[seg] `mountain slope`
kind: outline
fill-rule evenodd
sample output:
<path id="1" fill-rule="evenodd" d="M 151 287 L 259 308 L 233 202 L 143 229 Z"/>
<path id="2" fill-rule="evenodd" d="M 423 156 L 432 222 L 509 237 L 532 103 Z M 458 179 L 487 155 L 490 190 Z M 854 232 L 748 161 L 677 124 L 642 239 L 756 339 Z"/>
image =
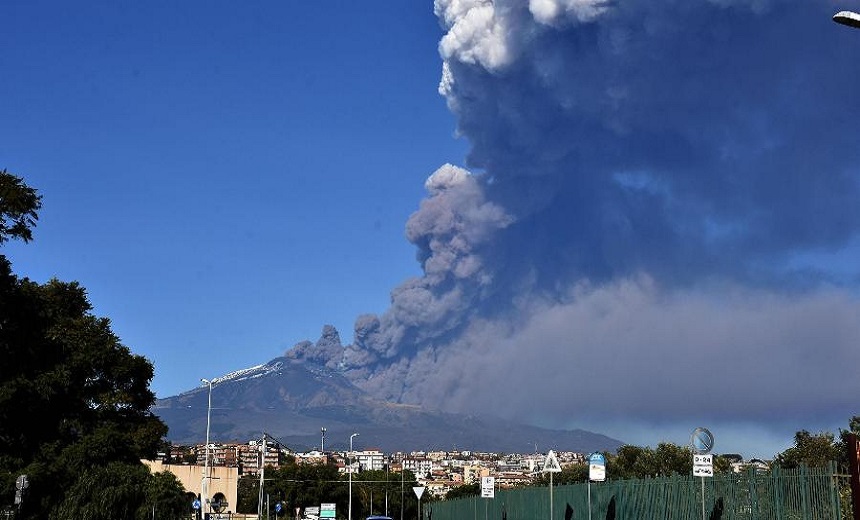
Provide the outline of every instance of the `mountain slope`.
<path id="1" fill-rule="evenodd" d="M 264 431 L 297 451 L 320 446 L 320 427 L 327 428 L 326 448 L 337 450 L 346 449 L 350 433 L 359 432 L 360 446 L 374 447 L 387 451 L 401 451 L 443 449 L 469 449 L 478 451 L 523 452 L 538 447 L 585 452 L 600 450 L 615 450 L 622 442 L 605 436 L 581 430 L 564 431 L 543 429 L 485 416 L 467 416 L 422 409 L 418 406 L 380 401 L 369 396 L 335 371 L 309 361 L 280 357 L 268 363 L 217 378 L 213 387 L 210 438 L 216 441 L 244 441 L 261 436 Z M 208 387 L 204 386 L 157 402 L 154 410 L 170 427 L 168 439 L 175 442 L 196 443 L 205 441 Z"/>

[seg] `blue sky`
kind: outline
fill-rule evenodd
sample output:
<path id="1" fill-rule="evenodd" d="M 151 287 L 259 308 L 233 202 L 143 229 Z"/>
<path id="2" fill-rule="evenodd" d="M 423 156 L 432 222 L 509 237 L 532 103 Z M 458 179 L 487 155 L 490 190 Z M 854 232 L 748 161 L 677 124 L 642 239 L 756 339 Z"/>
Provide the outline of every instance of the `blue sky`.
<path id="1" fill-rule="evenodd" d="M 860 169 L 860 32 L 831 23 L 837 9 L 860 9 L 858 0 L 624 0 L 608 4 L 597 0 L 467 0 L 344 2 L 228 2 L 66 3 L 13 0 L 1 6 L 0 65 L 0 167 L 22 176 L 45 197 L 34 243 L 4 246 L 17 273 L 38 280 L 78 280 L 87 288 L 97 314 L 109 317 L 123 342 L 155 363 L 154 389 L 160 397 L 176 394 L 207 378 L 268 361 L 332 324 L 340 331 L 345 350 L 299 349 L 339 369 L 375 396 L 469 413 L 487 411 L 548 427 L 583 427 L 635 443 L 686 442 L 691 429 L 706 425 L 717 436 L 718 450 L 769 457 L 786 446 L 797 429 L 833 431 L 858 413 L 860 345 Z"/>
<path id="2" fill-rule="evenodd" d="M 369 6 L 355 2 L 265 2 L 251 8 L 231 2 L 66 3 L 12 1 L 0 7 L 5 29 L 0 39 L 0 68 L 8 73 L 0 88 L 0 159 L 2 167 L 23 177 L 45 197 L 33 244 L 7 246 L 17 272 L 43 282 L 51 277 L 82 282 L 98 314 L 110 317 L 115 331 L 129 347 L 156 363 L 153 389 L 162 397 L 194 387 L 198 380 L 271 359 L 302 339 L 316 339 L 325 323 L 335 324 L 348 342 L 357 314 L 385 310 L 391 287 L 419 271 L 411 245 L 403 237 L 404 222 L 421 200 L 424 179 L 444 161 L 461 162 L 466 144 L 454 138 L 455 122 L 436 90 L 442 64 L 435 47 L 443 32 L 428 3 L 387 1 Z"/>

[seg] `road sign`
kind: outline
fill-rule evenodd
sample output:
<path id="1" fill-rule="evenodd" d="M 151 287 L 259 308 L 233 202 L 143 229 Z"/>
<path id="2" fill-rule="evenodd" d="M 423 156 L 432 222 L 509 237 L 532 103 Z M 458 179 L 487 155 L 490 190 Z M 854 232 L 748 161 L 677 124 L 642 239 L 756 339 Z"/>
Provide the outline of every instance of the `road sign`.
<path id="1" fill-rule="evenodd" d="M 713 455 L 709 454 L 693 454 L 693 462 L 694 466 L 697 465 L 707 465 L 711 466 L 713 463 Z"/>
<path id="2" fill-rule="evenodd" d="M 694 466 L 693 471 L 693 476 L 704 477 L 713 477 L 713 466 Z"/>
<path id="3" fill-rule="evenodd" d="M 425 490 L 425 487 L 417 486 L 419 487 L 414 487 L 412 488 L 418 500 L 420 500 L 422 495 Z"/>
<path id="4" fill-rule="evenodd" d="M 710 454 L 693 454 L 693 475 L 701 477 L 713 477 L 713 456 Z"/>
<path id="5" fill-rule="evenodd" d="M 549 472 L 553 473 L 557 472 L 561 472 L 560 465 L 554 451 L 550 450 L 548 453 L 543 466 L 542 472 Z"/>
<path id="6" fill-rule="evenodd" d="M 201 503 L 199 499 L 194 499 L 192 503 L 192 508 L 196 510 L 199 510 L 201 506 Z"/>
<path id="7" fill-rule="evenodd" d="M 486 476 L 481 478 L 481 498 L 494 498 L 494 477 L 490 476 Z"/>
<path id="8" fill-rule="evenodd" d="M 597 482 L 602 482 L 606 480 L 605 461 L 605 456 L 601 453 L 598 452 L 590 454 L 588 459 L 589 465 L 589 480 Z"/>
<path id="9" fill-rule="evenodd" d="M 322 503 L 320 506 L 320 512 L 319 516 L 322 520 L 322 518 L 336 518 L 336 503 Z"/>
<path id="10" fill-rule="evenodd" d="M 714 445 L 714 436 L 708 429 L 699 427 L 692 432 L 690 444 L 694 453 L 702 454 L 706 454 L 710 452 Z"/>

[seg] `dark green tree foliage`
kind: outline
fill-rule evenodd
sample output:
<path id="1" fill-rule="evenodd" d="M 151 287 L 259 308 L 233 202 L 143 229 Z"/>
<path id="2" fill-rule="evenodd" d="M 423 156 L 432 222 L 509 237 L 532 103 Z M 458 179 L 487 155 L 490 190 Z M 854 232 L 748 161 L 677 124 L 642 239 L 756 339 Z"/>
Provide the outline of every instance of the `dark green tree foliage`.
<path id="1" fill-rule="evenodd" d="M 336 466 L 328 464 L 298 464 L 293 460 L 288 460 L 286 464 L 277 470 L 267 468 L 265 475 L 266 480 L 264 492 L 268 496 L 271 509 L 278 502 L 282 502 L 292 516 L 296 507 L 318 506 L 322 503 L 335 503 L 340 516 L 345 516 L 349 503 L 348 475 L 339 474 Z M 389 516 L 399 517 L 402 504 L 405 518 L 415 518 L 417 514 L 417 500 L 412 490 L 417 484 L 413 474 L 408 471 L 401 477 L 400 473 L 392 473 L 384 471 L 364 471 L 353 475 L 353 489 L 352 506 L 353 518 L 364 518 L 371 515 L 384 513 L 387 499 Z M 240 478 L 238 485 L 238 501 L 236 513 L 257 513 L 259 490 L 259 476 L 245 476 Z M 422 499 L 422 504 L 428 503 L 429 497 L 425 495 Z"/>
<path id="2" fill-rule="evenodd" d="M 445 498 L 447 500 L 469 497 L 473 497 L 480 496 L 481 492 L 481 487 L 479 483 L 474 483 L 470 484 L 465 484 L 452 489 L 446 493 Z"/>
<path id="3" fill-rule="evenodd" d="M 785 469 L 795 468 L 804 465 L 808 467 L 819 467 L 824 466 L 830 461 L 839 461 L 844 460 L 844 450 L 840 442 L 836 444 L 834 434 L 827 432 L 812 434 L 804 429 L 795 433 L 794 445 L 776 456 L 774 463 Z"/>
<path id="4" fill-rule="evenodd" d="M 0 245 L 12 238 L 22 239 L 25 243 L 32 240 L 31 228 L 35 226 L 38 217 L 37 213 L 41 206 L 41 196 L 37 195 L 36 191 L 25 184 L 22 179 L 11 174 L 4 169 L 0 173 Z"/>
<path id="5" fill-rule="evenodd" d="M 61 520 L 77 518 L 91 520 L 113 520 L 119 518 L 141 520 L 147 520 L 154 517 L 165 520 L 179 520 L 187 517 L 188 506 L 182 492 L 182 488 L 176 477 L 167 472 L 151 474 L 145 466 L 113 462 L 105 466 L 93 468 L 87 471 L 69 489 L 59 506 L 54 508 L 51 519 Z"/>
<path id="6" fill-rule="evenodd" d="M 687 475 L 692 473 L 692 453 L 688 447 L 680 447 L 671 443 L 659 443 L 656 450 L 649 447 L 642 447 L 626 445 L 618 449 L 616 456 L 607 461 L 607 469 L 609 476 L 615 479 L 639 479 L 649 477 L 666 477 L 674 474 Z"/>
<path id="7" fill-rule="evenodd" d="M 84 288 L 77 283 L 54 280 L 41 284 L 15 276 L 5 255 L 0 255 L 0 369 L 0 483 L 4 497 L 11 503 L 16 475 L 27 474 L 31 484 L 22 509 L 24 517 L 43 517 L 63 503 L 70 507 L 70 490 L 88 485 L 78 480 L 95 468 L 107 467 L 111 463 L 128 464 L 131 476 L 143 469 L 140 458 L 153 458 L 167 427 L 149 411 L 155 398 L 149 387 L 154 368 L 145 358 L 132 354 L 111 330 L 109 319 L 94 316 Z M 41 199 L 18 178 L 4 172 L 0 176 L 0 244 L 12 238 L 31 239 L 30 228 L 35 222 Z"/>
<path id="8" fill-rule="evenodd" d="M 561 467 L 561 471 L 552 475 L 552 482 L 554 486 L 559 485 L 565 485 L 588 482 L 589 472 L 588 463 L 579 463 L 575 464 L 567 464 Z M 539 487 L 549 486 L 550 482 L 550 478 L 549 473 L 541 472 L 534 480 L 532 485 Z"/>

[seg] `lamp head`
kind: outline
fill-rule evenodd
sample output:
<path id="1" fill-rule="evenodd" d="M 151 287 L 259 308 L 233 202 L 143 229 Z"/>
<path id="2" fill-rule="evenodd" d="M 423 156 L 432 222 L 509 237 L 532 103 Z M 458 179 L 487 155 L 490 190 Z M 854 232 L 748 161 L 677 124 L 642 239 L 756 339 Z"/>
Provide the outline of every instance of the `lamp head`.
<path id="1" fill-rule="evenodd" d="M 833 20 L 838 23 L 855 28 L 860 28 L 860 14 L 850 11 L 840 11 L 833 16 Z"/>

